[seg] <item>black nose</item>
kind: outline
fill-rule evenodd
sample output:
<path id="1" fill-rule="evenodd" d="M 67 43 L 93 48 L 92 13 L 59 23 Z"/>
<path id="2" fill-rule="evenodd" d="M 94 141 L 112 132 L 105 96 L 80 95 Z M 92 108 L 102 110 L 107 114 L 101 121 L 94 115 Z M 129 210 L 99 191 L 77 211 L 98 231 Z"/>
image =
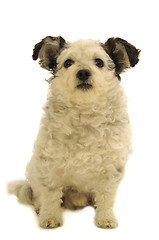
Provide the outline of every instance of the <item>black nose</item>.
<path id="1" fill-rule="evenodd" d="M 82 81 L 84 82 L 84 81 L 88 80 L 88 79 L 91 75 L 90 71 L 86 69 L 82 69 L 84 70 L 79 70 L 77 74 L 77 78 Z"/>

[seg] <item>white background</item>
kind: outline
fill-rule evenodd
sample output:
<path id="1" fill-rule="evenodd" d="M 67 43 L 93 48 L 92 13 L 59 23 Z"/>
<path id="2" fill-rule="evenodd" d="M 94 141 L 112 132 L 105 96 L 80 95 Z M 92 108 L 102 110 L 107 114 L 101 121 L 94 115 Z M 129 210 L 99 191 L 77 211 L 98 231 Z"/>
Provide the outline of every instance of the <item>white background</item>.
<path id="1" fill-rule="evenodd" d="M 0 12 L 1 35 L 0 40 L 0 139 L 1 162 L 0 173 L 0 239 L 60 239 L 64 238 L 71 239 L 123 239 L 151 239 L 155 240 L 159 239 L 159 199 L 158 195 L 159 185 L 159 117 L 158 113 L 159 107 L 159 41 L 158 26 L 159 22 L 158 11 L 158 1 L 153 0 L 149 1 L 132 0 L 118 1 L 68 0 L 36 1 L 7 0 L 1 1 Z M 104 42 L 110 37 L 114 36 L 123 38 L 141 49 L 140 60 L 137 66 L 122 75 L 122 83 L 129 100 L 129 110 L 133 133 L 133 146 L 134 152 L 129 161 L 125 178 L 120 186 L 116 202 L 115 211 L 119 220 L 119 228 L 115 230 L 104 230 L 96 228 L 93 222 L 94 210 L 89 207 L 77 212 L 64 211 L 64 227 L 53 230 L 43 230 L 38 227 L 37 216 L 30 207 L 18 204 L 14 196 L 9 196 L 6 192 L 6 183 L 14 179 L 23 179 L 26 165 L 30 158 L 33 144 L 36 135 L 41 114 L 41 107 L 46 100 L 47 84 L 43 79 L 48 78 L 48 73 L 39 67 L 37 62 L 33 62 L 31 58 L 33 46 L 42 38 L 49 35 L 54 36 L 60 35 L 66 39 L 72 41 L 82 38 L 89 38 L 98 39 Z"/>

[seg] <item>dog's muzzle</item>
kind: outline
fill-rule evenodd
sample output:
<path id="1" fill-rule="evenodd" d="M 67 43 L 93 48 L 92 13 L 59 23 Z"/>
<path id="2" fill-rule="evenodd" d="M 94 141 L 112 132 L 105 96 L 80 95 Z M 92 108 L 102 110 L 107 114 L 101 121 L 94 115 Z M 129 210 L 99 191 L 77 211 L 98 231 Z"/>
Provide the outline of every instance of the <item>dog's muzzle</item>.
<path id="1" fill-rule="evenodd" d="M 90 71 L 86 69 L 82 69 L 84 70 L 79 70 L 77 73 L 77 77 L 81 82 L 78 86 L 77 84 L 77 88 L 79 88 L 83 90 L 86 90 L 92 88 L 92 85 L 87 82 L 86 82 L 89 78 L 91 75 Z"/>

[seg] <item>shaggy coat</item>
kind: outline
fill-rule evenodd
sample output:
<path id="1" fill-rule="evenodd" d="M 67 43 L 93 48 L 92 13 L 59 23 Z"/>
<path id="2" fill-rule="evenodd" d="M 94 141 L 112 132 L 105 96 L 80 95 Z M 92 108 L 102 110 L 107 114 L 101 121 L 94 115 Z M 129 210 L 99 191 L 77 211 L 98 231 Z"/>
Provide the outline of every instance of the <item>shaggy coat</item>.
<path id="1" fill-rule="evenodd" d="M 135 66 L 138 61 L 139 50 L 129 43 L 122 39 L 118 38 L 110 38 L 105 44 L 92 40 L 80 40 L 76 42 L 67 42 L 61 37 L 47 37 L 35 46 L 33 54 L 33 60 L 40 59 L 39 64 L 44 68 L 52 72 L 53 76 L 49 81 L 48 96 L 45 104 L 43 108 L 43 113 L 37 138 L 34 145 L 32 158 L 27 167 L 26 174 L 27 181 L 19 181 L 9 184 L 9 192 L 17 195 L 21 202 L 32 204 L 39 215 L 39 223 L 42 228 L 54 228 L 62 225 L 62 211 L 63 207 L 74 209 L 80 208 L 89 205 L 93 205 L 96 209 L 95 223 L 98 227 L 107 228 L 115 228 L 118 224 L 117 220 L 113 212 L 113 208 L 116 194 L 119 184 L 123 177 L 126 163 L 131 152 L 131 129 L 127 109 L 127 100 L 119 80 L 120 74 L 127 68 Z"/>

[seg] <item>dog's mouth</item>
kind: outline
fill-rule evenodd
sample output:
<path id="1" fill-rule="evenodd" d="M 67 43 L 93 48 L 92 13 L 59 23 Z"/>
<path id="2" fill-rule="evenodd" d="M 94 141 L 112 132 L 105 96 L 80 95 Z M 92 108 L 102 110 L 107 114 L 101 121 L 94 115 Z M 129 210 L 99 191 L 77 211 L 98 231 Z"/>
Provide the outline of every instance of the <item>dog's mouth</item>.
<path id="1" fill-rule="evenodd" d="M 78 85 L 77 86 L 78 89 L 87 90 L 92 88 L 92 85 L 87 83 L 82 83 Z"/>

